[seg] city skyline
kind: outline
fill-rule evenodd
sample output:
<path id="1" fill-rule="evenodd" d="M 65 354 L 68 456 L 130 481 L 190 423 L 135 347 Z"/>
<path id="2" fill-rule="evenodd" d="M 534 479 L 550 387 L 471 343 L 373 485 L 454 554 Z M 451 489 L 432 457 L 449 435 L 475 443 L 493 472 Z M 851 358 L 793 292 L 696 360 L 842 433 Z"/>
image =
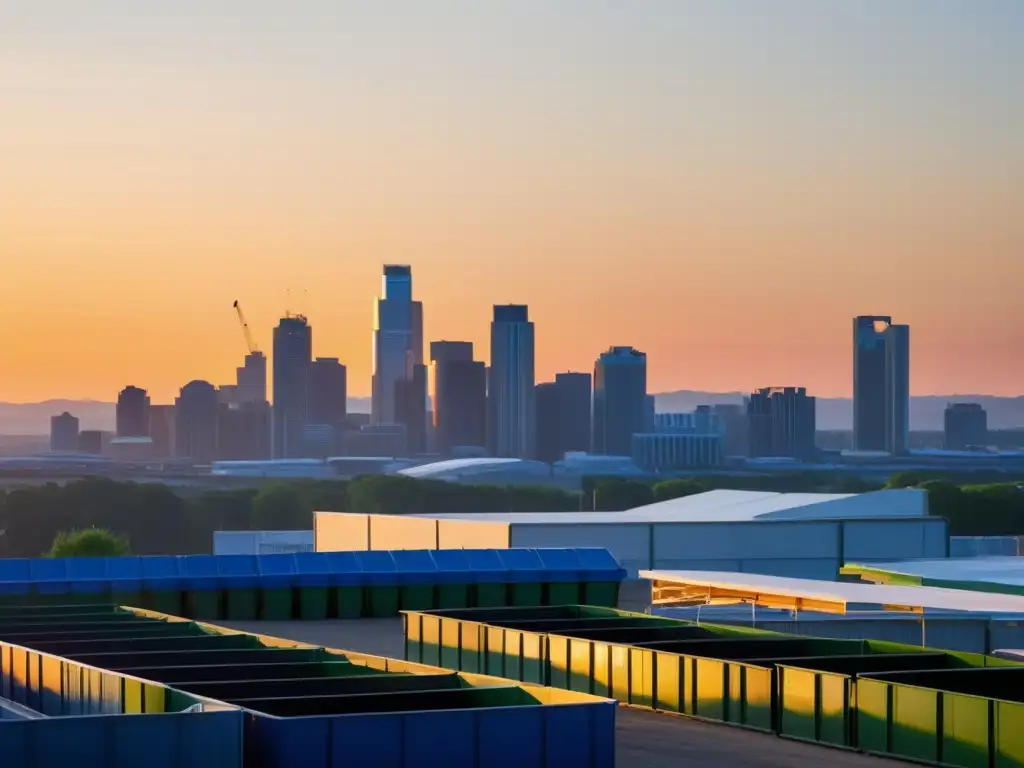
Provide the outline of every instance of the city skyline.
<path id="1" fill-rule="evenodd" d="M 1024 387 L 1024 307 L 1016 296 L 1024 275 L 1024 106 L 1024 46 L 1019 45 L 1024 9 L 1013 3 L 911 2 L 881 13 L 864 4 L 779 2 L 601 4 L 520 2 L 482 6 L 464 3 L 304 4 L 285 13 L 263 0 L 234 15 L 197 0 L 155 6 L 108 1 L 52 0 L 0 8 L 0 89 L 5 105 L 0 221 L 5 293 L 0 304 L 1 354 L 0 400 L 26 402 L 58 397 L 109 399 L 129 380 L 143 383 L 157 402 L 170 402 L 184 380 L 230 381 L 244 347 L 227 308 L 239 298 L 262 348 L 270 349 L 270 329 L 285 310 L 306 314 L 317 327 L 314 355 L 337 356 L 348 366 L 352 395 L 369 395 L 371 366 L 365 330 L 382 263 L 412 263 L 426 314 L 423 338 L 471 340 L 480 359 L 489 359 L 488 324 L 491 304 L 524 302 L 537 324 L 536 380 L 547 381 L 562 369 L 588 371 L 594 355 L 611 344 L 630 344 L 648 353 L 650 389 L 731 391 L 797 383 L 820 396 L 849 396 L 848 318 L 867 312 L 890 313 L 914 328 L 913 393 L 1019 394 Z"/>

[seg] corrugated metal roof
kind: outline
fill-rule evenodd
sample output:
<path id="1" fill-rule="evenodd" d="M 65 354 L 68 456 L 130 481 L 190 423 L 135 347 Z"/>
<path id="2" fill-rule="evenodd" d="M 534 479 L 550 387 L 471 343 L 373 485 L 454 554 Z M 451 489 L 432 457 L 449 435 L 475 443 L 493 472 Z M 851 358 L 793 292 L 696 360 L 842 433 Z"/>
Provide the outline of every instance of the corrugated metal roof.
<path id="1" fill-rule="evenodd" d="M 946 581 L 973 582 L 985 582 L 1018 586 L 1024 586 L 1024 557 L 1003 556 L 956 558 L 873 563 L 867 564 L 848 564 L 848 567 L 862 568 L 894 574 Z"/>
<path id="2" fill-rule="evenodd" d="M 728 572 L 653 570 L 640 572 L 641 577 L 665 584 L 679 585 L 695 595 L 707 590 L 708 595 L 757 600 L 774 605 L 785 599 L 807 601 L 815 610 L 845 612 L 849 607 L 863 605 L 898 606 L 904 609 L 937 609 L 971 612 L 1002 613 L 1024 613 L 1024 596 L 920 586 L 896 586 L 813 580 Z"/>
<path id="3" fill-rule="evenodd" d="M 420 516 L 524 524 L 599 524 L 697 522 L 740 522 L 777 519 L 826 519 L 843 518 L 912 517 L 926 513 L 926 492 L 918 489 L 873 492 L 868 494 L 792 494 L 718 490 L 643 506 L 620 512 L 490 513 L 449 513 Z M 856 501 L 839 504 L 848 500 Z"/>

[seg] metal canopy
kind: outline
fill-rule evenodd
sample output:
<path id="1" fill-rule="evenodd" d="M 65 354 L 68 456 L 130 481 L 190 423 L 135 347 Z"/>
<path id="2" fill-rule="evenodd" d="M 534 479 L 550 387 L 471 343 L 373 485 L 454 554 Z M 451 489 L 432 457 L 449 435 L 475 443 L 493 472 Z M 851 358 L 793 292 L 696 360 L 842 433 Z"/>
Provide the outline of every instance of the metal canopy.
<path id="1" fill-rule="evenodd" d="M 747 602 L 768 607 L 797 611 L 805 610 L 841 614 L 879 606 L 886 610 L 922 614 L 927 609 L 993 613 L 1024 613 L 1024 596 L 986 593 L 931 587 L 879 585 L 780 577 L 745 573 L 696 571 L 649 570 L 640 572 L 640 576 L 652 582 L 652 603 L 656 605 L 726 603 Z"/>

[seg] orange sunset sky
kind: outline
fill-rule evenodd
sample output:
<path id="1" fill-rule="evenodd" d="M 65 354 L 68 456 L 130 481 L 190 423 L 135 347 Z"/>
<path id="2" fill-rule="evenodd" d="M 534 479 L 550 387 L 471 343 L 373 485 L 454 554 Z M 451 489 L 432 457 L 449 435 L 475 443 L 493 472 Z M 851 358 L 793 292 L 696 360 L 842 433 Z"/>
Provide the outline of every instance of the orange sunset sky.
<path id="1" fill-rule="evenodd" d="M 352 2 L 37 0 L 0 6 L 0 401 L 33 401 L 55 397 L 110 399 L 128 382 L 148 388 L 155 402 L 168 402 L 190 378 L 229 382 L 246 349 L 230 304 L 240 299 L 259 343 L 269 351 L 272 327 L 284 309 L 303 311 L 313 324 L 314 355 L 339 357 L 348 365 L 350 394 L 370 392 L 372 308 L 384 262 L 412 264 L 415 296 L 424 302 L 426 339 L 469 339 L 486 361 L 491 304 L 527 302 L 536 325 L 538 381 L 567 369 L 590 370 L 597 353 L 612 344 L 632 344 L 648 353 L 650 390 L 736 390 L 772 385 L 803 385 L 819 396 L 850 395 L 852 316 L 885 313 L 911 325 L 913 393 L 1024 393 L 1024 5 L 1007 2 L 599 2 Z"/>

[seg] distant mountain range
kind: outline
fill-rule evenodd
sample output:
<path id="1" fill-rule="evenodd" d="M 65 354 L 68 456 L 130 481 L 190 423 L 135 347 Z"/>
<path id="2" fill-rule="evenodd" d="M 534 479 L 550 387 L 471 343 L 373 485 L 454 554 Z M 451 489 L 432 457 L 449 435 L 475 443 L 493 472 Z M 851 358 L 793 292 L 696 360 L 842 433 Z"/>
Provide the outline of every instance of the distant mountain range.
<path id="1" fill-rule="evenodd" d="M 45 402 L 24 404 L 0 403 L 0 435 L 49 435 L 50 417 L 66 411 L 78 416 L 82 429 L 114 430 L 116 409 L 113 403 L 85 400 L 50 400 Z M 911 429 L 921 431 L 943 430 L 943 412 L 948 402 L 978 402 L 987 409 L 990 429 L 1024 428 L 1024 396 L 1003 397 L 970 395 L 940 395 L 913 397 L 911 401 Z M 658 412 L 690 412 L 699 405 L 742 403 L 743 392 L 717 393 L 682 390 L 655 395 Z M 852 428 L 852 401 L 847 398 L 817 398 L 817 430 L 848 430 Z M 349 398 L 348 407 L 351 412 L 368 413 L 370 409 L 370 398 Z"/>

